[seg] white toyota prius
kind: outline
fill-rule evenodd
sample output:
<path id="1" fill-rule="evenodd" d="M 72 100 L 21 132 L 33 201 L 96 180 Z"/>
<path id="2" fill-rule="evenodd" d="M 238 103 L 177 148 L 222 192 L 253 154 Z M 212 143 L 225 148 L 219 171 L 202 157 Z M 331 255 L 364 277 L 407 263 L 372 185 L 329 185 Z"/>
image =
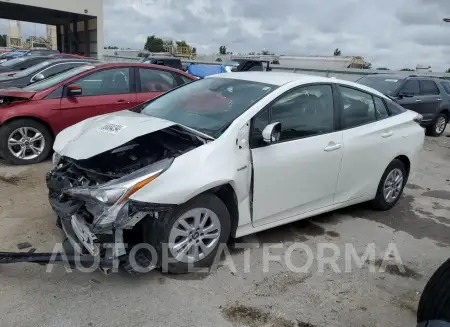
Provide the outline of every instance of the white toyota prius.
<path id="1" fill-rule="evenodd" d="M 54 145 L 53 169 L 46 175 L 50 202 L 67 237 L 67 248 L 89 256 L 99 257 L 101 266 L 107 269 L 114 258 L 132 272 L 131 263 L 160 265 L 166 252 L 169 272 L 184 272 L 189 267 L 211 266 L 220 245 L 226 243 L 229 237 L 239 237 L 358 203 L 370 201 L 377 210 L 388 210 L 396 204 L 408 179 L 416 167 L 419 153 L 424 143 L 424 130 L 420 126 L 421 116 L 414 112 L 406 110 L 376 90 L 349 81 L 287 73 L 257 72 L 219 74 L 184 85 L 130 110 L 90 118 L 64 130 L 57 136 Z M 155 251 L 133 251 L 140 244 L 149 244 Z M 136 257 L 130 261 L 130 252 Z M 118 246 L 105 246 L 112 243 Z"/>

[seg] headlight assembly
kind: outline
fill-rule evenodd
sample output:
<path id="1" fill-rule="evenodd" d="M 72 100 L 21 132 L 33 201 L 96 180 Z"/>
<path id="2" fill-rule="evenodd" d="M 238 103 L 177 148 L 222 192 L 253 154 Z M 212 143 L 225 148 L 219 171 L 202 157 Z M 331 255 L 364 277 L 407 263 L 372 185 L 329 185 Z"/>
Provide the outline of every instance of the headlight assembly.
<path id="1" fill-rule="evenodd" d="M 77 197 L 86 199 L 86 206 L 90 212 L 95 216 L 92 225 L 94 231 L 104 230 L 113 227 L 120 227 L 115 224 L 116 221 L 125 221 L 128 214 L 128 200 L 132 195 L 151 182 L 168 169 L 173 161 L 173 159 L 167 159 L 143 168 L 123 177 L 111 181 L 99 186 L 84 188 L 74 188 L 66 190 L 65 193 Z"/>

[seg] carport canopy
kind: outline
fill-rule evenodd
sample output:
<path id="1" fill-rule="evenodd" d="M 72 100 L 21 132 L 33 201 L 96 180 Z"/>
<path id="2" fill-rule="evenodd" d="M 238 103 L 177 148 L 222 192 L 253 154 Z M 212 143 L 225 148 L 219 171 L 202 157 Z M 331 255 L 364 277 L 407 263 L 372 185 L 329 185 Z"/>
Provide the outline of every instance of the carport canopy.
<path id="1" fill-rule="evenodd" d="M 97 17 L 85 14 L 81 14 L 58 10 L 45 8 L 29 5 L 0 1 L 0 18 L 12 20 L 24 21 L 49 25 L 63 25 L 68 24 L 73 21 L 81 21 L 95 18 Z"/>

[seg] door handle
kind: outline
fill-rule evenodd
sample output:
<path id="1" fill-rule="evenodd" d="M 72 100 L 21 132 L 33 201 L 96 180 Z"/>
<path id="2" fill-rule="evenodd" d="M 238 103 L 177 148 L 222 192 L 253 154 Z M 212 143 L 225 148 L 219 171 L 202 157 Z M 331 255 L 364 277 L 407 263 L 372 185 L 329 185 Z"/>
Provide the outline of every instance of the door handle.
<path id="1" fill-rule="evenodd" d="M 380 135 L 384 138 L 387 138 L 392 136 L 394 134 L 391 130 L 390 132 L 386 132 Z"/>
<path id="2" fill-rule="evenodd" d="M 422 100 L 418 99 L 414 100 L 417 102 L 422 102 Z"/>
<path id="3" fill-rule="evenodd" d="M 437 101 L 441 101 L 443 99 L 441 98 L 437 98 Z"/>
<path id="4" fill-rule="evenodd" d="M 342 144 L 337 144 L 333 142 L 330 142 L 328 146 L 326 147 L 325 147 L 324 151 L 329 152 L 337 150 L 341 148 Z"/>
<path id="5" fill-rule="evenodd" d="M 127 104 L 131 102 L 124 100 L 118 100 L 117 103 L 127 103 Z"/>

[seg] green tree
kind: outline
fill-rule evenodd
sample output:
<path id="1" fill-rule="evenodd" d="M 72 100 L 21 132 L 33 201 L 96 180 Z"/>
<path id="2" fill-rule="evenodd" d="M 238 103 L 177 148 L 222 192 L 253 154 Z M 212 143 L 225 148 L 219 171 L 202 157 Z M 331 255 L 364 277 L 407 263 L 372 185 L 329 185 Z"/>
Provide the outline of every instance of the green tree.
<path id="1" fill-rule="evenodd" d="M 338 48 L 337 47 L 334 51 L 334 56 L 341 56 L 341 50 Z"/>
<path id="2" fill-rule="evenodd" d="M 7 45 L 7 35 L 5 34 L 1 35 L 3 34 L 0 34 L 0 47 L 6 47 Z"/>
<path id="3" fill-rule="evenodd" d="M 450 73 L 450 68 L 446 70 L 446 73 Z"/>
<path id="4" fill-rule="evenodd" d="M 197 51 L 195 47 L 193 47 L 192 50 L 192 54 L 195 54 L 193 55 L 197 54 Z"/>
<path id="5" fill-rule="evenodd" d="M 380 68 L 377 68 L 377 70 L 389 70 L 389 68 L 382 67 L 378 67 Z"/>
<path id="6" fill-rule="evenodd" d="M 414 71 L 414 69 L 406 68 L 404 68 L 399 71 Z"/>
<path id="7" fill-rule="evenodd" d="M 145 44 L 144 49 L 151 52 L 163 52 L 165 51 L 164 47 L 164 43 L 163 39 L 159 38 L 154 35 L 146 37 L 148 38 Z"/>
<path id="8" fill-rule="evenodd" d="M 226 46 L 223 45 L 219 47 L 219 54 L 224 55 L 227 53 L 227 49 Z"/>

